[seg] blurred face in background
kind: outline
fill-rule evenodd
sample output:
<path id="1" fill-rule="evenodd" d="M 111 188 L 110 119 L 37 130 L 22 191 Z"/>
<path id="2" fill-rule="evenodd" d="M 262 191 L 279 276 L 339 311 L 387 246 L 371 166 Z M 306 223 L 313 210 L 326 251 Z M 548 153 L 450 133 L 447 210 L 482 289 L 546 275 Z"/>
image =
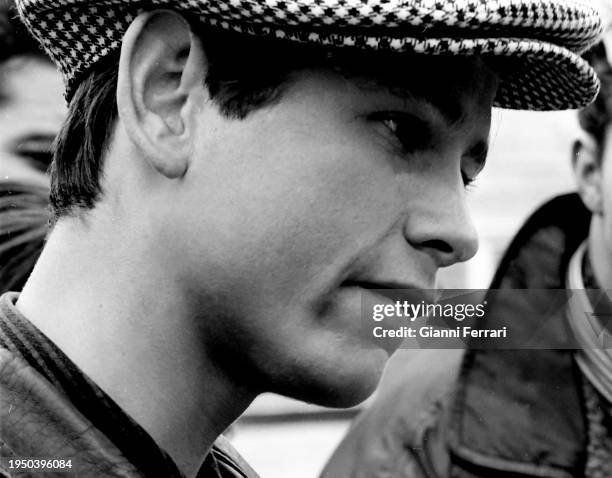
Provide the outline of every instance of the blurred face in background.
<path id="1" fill-rule="evenodd" d="M 594 103 L 579 112 L 579 119 L 584 133 L 581 140 L 576 143 L 573 159 L 574 173 L 578 190 L 583 202 L 592 214 L 588 240 L 589 255 L 598 284 L 601 288 L 612 289 L 612 68 L 606 42 L 602 42 L 590 51 L 587 57 L 601 79 L 601 90 Z M 609 33 L 605 36 L 610 37 Z"/>
<path id="2" fill-rule="evenodd" d="M 590 147 L 586 146 L 577 161 L 578 167 L 576 167 L 579 190 L 584 203 L 592 213 L 591 225 L 589 233 L 589 250 L 594 271 L 599 284 L 603 289 L 612 289 L 612 125 L 608 124 L 603 142 L 597 146 L 594 142 Z"/>
<path id="3" fill-rule="evenodd" d="M 61 126 L 66 110 L 62 94 L 63 90 L 61 75 L 50 62 L 40 56 L 14 56 L 0 64 L 0 179 L 33 183 L 43 186 L 49 185 L 45 172 L 50 163 L 52 143 Z"/>

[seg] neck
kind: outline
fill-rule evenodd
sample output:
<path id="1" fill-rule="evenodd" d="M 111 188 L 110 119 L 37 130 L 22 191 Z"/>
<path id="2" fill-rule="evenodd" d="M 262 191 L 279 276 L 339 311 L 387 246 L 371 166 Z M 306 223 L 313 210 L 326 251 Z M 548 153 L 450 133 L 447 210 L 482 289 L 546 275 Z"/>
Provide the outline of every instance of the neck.
<path id="1" fill-rule="evenodd" d="M 119 232 L 110 221 L 94 226 L 77 219 L 69 219 L 57 224 L 17 304 L 21 312 L 62 350 L 71 360 L 154 438 L 159 446 L 167 452 L 187 476 L 195 476 L 206 454 L 216 438 L 239 416 L 254 398 L 254 394 L 237 385 L 207 353 L 201 330 L 196 327 L 195 313 L 187 307 L 189 300 L 184 300 L 166 270 L 156 270 L 142 238 L 128 237 L 132 232 Z"/>

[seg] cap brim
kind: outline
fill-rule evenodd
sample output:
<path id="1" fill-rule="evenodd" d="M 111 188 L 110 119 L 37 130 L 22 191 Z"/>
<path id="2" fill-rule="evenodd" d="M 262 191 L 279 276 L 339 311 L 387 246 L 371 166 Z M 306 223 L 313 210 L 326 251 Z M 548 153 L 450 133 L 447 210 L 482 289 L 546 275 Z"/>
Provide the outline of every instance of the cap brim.
<path id="1" fill-rule="evenodd" d="M 498 42 L 499 48 L 509 51 L 506 55 L 499 51 L 493 54 L 497 64 L 501 66 L 499 72 L 501 79 L 494 106 L 509 109 L 547 111 L 584 108 L 595 100 L 600 88 L 600 83 L 596 73 L 587 61 L 577 54 L 547 43 L 538 43 L 508 39 Z"/>
<path id="2" fill-rule="evenodd" d="M 477 55 L 494 60 L 500 78 L 500 82 L 494 106 L 507 109 L 545 111 L 579 109 L 591 103 L 599 92 L 600 82 L 595 72 L 586 60 L 576 53 L 566 48 L 543 41 L 508 38 L 473 38 L 465 39 L 443 38 L 426 38 L 355 37 L 317 32 L 302 33 L 298 31 L 272 30 L 262 32 L 261 27 L 256 31 L 234 28 L 238 32 L 259 35 L 265 34 L 269 36 L 306 43 L 314 42 L 335 47 L 346 47 L 426 55 L 473 56 Z"/>

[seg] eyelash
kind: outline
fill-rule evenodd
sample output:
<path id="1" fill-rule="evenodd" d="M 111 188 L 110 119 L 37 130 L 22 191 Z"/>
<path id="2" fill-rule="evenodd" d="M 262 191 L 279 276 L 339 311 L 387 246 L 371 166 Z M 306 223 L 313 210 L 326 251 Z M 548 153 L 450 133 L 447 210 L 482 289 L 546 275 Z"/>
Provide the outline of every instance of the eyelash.
<path id="1" fill-rule="evenodd" d="M 431 137 L 431 133 L 427 124 L 423 121 L 411 115 L 400 113 L 385 112 L 374 115 L 373 119 L 380 121 L 397 139 L 401 146 L 401 150 L 402 155 L 409 154 L 425 149 L 430 142 Z M 401 138 L 401 134 L 397 131 L 401 122 L 407 123 L 412 121 L 414 130 L 418 132 L 420 127 L 422 134 L 421 139 L 422 143 L 409 146 L 405 143 L 407 142 Z M 472 178 L 466 175 L 464 171 L 460 171 L 465 190 L 471 190 L 475 187 L 476 177 Z M 419 136 L 416 132 L 411 135 L 413 138 Z"/>
<path id="2" fill-rule="evenodd" d="M 476 186 L 477 177 L 469 178 L 462 170 L 461 174 L 464 185 L 464 188 L 469 191 L 473 190 Z"/>

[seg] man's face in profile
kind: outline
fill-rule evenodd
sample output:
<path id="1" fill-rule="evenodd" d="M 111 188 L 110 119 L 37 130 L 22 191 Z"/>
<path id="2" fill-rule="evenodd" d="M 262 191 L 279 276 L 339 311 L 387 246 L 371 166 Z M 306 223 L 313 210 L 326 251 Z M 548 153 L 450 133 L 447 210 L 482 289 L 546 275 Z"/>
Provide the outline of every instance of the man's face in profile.
<path id="1" fill-rule="evenodd" d="M 51 158 L 51 147 L 55 136 L 59 130 L 65 115 L 65 107 L 62 95 L 63 88 L 61 76 L 50 62 L 40 58 L 29 56 L 19 56 L 8 60 L 0 65 L 0 178 L 14 180 L 33 182 L 45 186 L 49 184 L 45 172 Z"/>
<path id="2" fill-rule="evenodd" d="M 377 288 L 434 288 L 437 269 L 474 256 L 478 241 L 465 204 L 465 184 L 480 170 L 485 155 L 497 78 L 481 61 L 475 58 L 460 60 L 432 59 L 422 61 L 410 80 L 411 90 L 385 87 L 367 78 L 348 78 L 329 71 L 310 70 L 299 72 L 277 103 L 256 111 L 240 122 L 209 112 L 202 112 L 201 127 L 184 189 L 160 241 L 177 249 L 171 266 L 180 269 L 184 283 L 201 306 L 203 337 L 215 339 L 207 344 L 240 380 L 261 388 L 329 405 L 349 405 L 364 399 L 375 387 L 390 351 L 373 348 L 361 331 L 361 296 Z"/>

